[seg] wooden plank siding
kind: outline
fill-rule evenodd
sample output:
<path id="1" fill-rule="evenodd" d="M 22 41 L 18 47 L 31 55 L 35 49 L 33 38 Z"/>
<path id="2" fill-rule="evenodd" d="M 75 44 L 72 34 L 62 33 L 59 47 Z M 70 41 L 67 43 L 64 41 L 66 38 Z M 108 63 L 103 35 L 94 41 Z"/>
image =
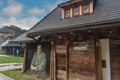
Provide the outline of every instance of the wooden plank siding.
<path id="1" fill-rule="evenodd" d="M 62 44 L 58 42 L 57 44 L 56 42 L 56 79 L 59 80 L 67 80 L 68 79 L 67 76 L 67 47 L 66 42 L 62 41 L 64 42 Z"/>
<path id="2" fill-rule="evenodd" d="M 111 68 L 111 80 L 119 80 L 120 78 L 120 42 L 116 40 L 112 40 L 110 43 L 110 54 Z"/>
<path id="3" fill-rule="evenodd" d="M 95 60 L 95 51 L 94 47 L 90 47 L 89 42 L 73 42 L 69 49 L 69 80 L 81 80 L 79 79 L 84 80 L 96 80 L 96 75 Z M 77 47 L 81 48 L 86 46 L 87 48 L 86 50 L 82 49 L 84 50 L 80 49 L 82 50 L 77 49 L 79 50 L 75 50 L 75 47 Z"/>
<path id="4" fill-rule="evenodd" d="M 53 55 L 52 55 L 51 55 L 53 60 L 54 59 L 54 64 L 51 64 L 51 80 L 53 79 L 54 80 L 81 80 L 79 79 L 86 80 L 96 80 L 96 75 L 98 75 L 96 70 L 97 70 L 96 67 L 97 66 L 99 65 L 96 65 L 95 50 L 94 43 L 92 47 L 92 44 L 91 46 L 89 41 L 85 42 L 70 42 L 67 40 L 57 40 L 55 44 L 55 48 L 52 48 L 53 51 L 50 52 L 53 52 L 51 53 L 55 55 L 54 58 L 53 57 Z M 74 49 L 75 47 L 84 48 L 86 47 L 86 49 L 80 50 L 76 50 Z"/>

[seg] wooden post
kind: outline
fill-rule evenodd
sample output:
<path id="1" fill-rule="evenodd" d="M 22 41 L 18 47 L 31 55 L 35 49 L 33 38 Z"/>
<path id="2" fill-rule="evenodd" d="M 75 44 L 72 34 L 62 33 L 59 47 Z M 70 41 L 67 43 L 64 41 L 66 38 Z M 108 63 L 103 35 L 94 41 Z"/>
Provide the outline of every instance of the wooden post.
<path id="1" fill-rule="evenodd" d="M 54 66 L 53 61 L 53 46 L 51 49 L 50 62 L 50 80 L 53 80 L 53 71 L 54 67 L 52 66 Z"/>
<path id="2" fill-rule="evenodd" d="M 95 38 L 94 42 L 95 50 L 95 61 L 96 73 L 96 80 L 100 80 L 100 69 L 99 71 L 100 67 L 100 63 L 99 59 L 100 57 L 99 52 L 99 48 L 97 40 Z"/>
<path id="3" fill-rule="evenodd" d="M 50 80 L 56 80 L 56 53 L 55 40 L 54 35 L 50 35 L 52 36 L 51 39 L 52 43 L 51 41 L 52 48 L 51 49 L 51 53 L 50 66 Z"/>
<path id="4" fill-rule="evenodd" d="M 55 75 L 53 74 L 55 74 L 54 67 L 55 69 L 54 63 L 55 59 L 54 61 L 54 56 L 55 52 L 54 43 L 52 41 L 51 43 L 52 46 L 51 51 L 50 64 L 50 80 L 54 80 Z"/>
<path id="5" fill-rule="evenodd" d="M 102 67 L 102 57 L 101 46 L 99 46 L 99 78 L 98 76 L 99 80 L 103 80 Z"/>
<path id="6" fill-rule="evenodd" d="M 57 71 L 56 66 L 56 47 L 54 43 L 54 80 L 56 80 L 56 72 L 57 74 L 56 69 Z"/>
<path id="7" fill-rule="evenodd" d="M 96 80 L 103 80 L 102 77 L 102 58 L 101 51 L 101 47 L 98 42 L 99 41 L 95 40 L 95 56 L 96 68 Z"/>
<path id="8" fill-rule="evenodd" d="M 26 66 L 25 68 L 26 64 L 26 59 L 27 53 L 26 55 L 27 51 L 26 47 L 24 47 L 24 59 L 23 68 L 23 72 L 27 71 L 26 70 Z"/>
<path id="9" fill-rule="evenodd" d="M 67 75 L 66 76 L 67 80 L 69 80 L 69 43 L 67 39 L 66 41 L 67 50 L 66 57 L 66 73 Z"/>

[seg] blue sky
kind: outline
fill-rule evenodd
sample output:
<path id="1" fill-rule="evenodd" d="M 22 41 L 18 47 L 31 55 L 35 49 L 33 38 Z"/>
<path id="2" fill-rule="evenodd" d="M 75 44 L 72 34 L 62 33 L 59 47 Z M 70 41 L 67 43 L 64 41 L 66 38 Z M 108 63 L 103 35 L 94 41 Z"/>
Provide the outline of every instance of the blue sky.
<path id="1" fill-rule="evenodd" d="M 67 0 L 0 0 L 0 27 L 7 25 L 15 25 L 20 27 L 24 29 L 30 29 L 32 27 L 39 21 L 44 17 L 51 11 L 59 4 L 63 2 L 69 1 Z"/>

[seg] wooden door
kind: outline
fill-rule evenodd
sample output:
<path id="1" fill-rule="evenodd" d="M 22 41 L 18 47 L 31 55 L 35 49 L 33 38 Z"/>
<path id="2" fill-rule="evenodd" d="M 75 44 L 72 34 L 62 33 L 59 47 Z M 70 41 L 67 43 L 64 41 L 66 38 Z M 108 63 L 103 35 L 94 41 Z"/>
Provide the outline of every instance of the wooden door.
<path id="1" fill-rule="evenodd" d="M 94 43 L 86 42 L 74 42 L 70 45 L 69 50 L 69 63 L 68 61 L 69 67 L 69 80 L 96 80 L 96 76 L 95 69 L 96 71 L 95 64 L 95 52 Z"/>

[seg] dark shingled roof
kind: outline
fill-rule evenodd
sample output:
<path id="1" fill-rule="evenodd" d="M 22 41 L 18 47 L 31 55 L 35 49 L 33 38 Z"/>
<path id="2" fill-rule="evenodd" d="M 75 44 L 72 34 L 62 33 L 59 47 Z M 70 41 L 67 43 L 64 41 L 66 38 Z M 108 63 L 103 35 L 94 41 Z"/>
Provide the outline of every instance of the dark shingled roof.
<path id="1" fill-rule="evenodd" d="M 29 43 L 34 42 L 36 41 L 31 38 L 29 38 L 26 36 L 28 33 L 28 31 L 26 31 L 26 32 L 17 37 L 13 42 L 22 43 Z M 34 38 L 36 39 L 36 40 L 40 37 L 38 36 Z"/>
<path id="2" fill-rule="evenodd" d="M 48 15 L 42 20 L 37 24 L 36 24 L 32 30 L 30 30 L 28 36 L 35 36 L 46 33 L 50 31 L 51 32 L 60 30 L 64 30 L 73 28 L 77 28 L 88 27 L 90 25 L 103 24 L 107 23 L 118 22 L 120 23 L 119 20 L 120 22 L 120 0 L 96 0 L 94 8 L 94 13 L 88 15 L 84 15 L 79 17 L 76 17 L 68 19 L 63 19 L 62 21 L 61 16 L 61 8 L 59 6 Z"/>
<path id="3" fill-rule="evenodd" d="M 18 43 L 14 43 L 13 40 L 7 40 L 1 44 L 0 47 L 16 47 L 14 46 L 20 47 L 20 44 Z"/>
<path id="4" fill-rule="evenodd" d="M 28 38 L 25 36 L 29 33 L 26 32 L 16 38 L 14 41 L 15 42 L 23 42 L 21 43 L 28 42 L 33 42 L 34 40 L 30 38 Z"/>

